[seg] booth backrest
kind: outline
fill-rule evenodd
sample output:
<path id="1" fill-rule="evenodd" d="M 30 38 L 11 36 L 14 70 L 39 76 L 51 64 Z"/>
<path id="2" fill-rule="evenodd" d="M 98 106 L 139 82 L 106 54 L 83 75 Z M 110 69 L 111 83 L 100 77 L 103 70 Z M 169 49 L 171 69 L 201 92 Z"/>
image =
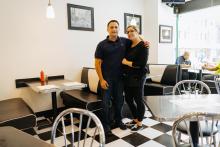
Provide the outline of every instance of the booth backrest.
<path id="1" fill-rule="evenodd" d="M 100 95 L 100 90 L 101 88 L 99 83 L 99 79 L 95 69 L 94 68 L 84 67 L 83 66 L 81 77 L 81 82 L 87 84 L 88 86 L 88 90 L 93 93 Z"/>
<path id="2" fill-rule="evenodd" d="M 150 73 L 151 74 L 147 75 L 151 77 L 151 82 L 152 82 L 168 85 L 175 85 L 180 79 L 181 74 L 180 70 L 180 66 L 179 65 L 165 64 L 149 64 L 149 67 Z"/>

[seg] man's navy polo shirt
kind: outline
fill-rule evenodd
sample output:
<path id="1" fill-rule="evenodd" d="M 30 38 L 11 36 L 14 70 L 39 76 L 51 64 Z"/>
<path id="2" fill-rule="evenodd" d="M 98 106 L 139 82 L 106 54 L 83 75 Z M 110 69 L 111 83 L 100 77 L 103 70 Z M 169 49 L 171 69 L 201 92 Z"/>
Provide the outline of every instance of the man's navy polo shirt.
<path id="1" fill-rule="evenodd" d="M 102 67 L 102 73 L 104 78 L 113 78 L 121 76 L 122 72 L 122 63 L 121 63 L 125 53 L 126 48 L 130 47 L 131 43 L 132 42 L 128 39 L 122 37 L 118 37 L 116 41 L 112 41 L 108 39 L 109 37 L 106 38 L 106 39 L 100 42 L 97 46 L 95 53 L 95 58 L 101 59 L 103 61 L 102 64 L 101 69 Z"/>

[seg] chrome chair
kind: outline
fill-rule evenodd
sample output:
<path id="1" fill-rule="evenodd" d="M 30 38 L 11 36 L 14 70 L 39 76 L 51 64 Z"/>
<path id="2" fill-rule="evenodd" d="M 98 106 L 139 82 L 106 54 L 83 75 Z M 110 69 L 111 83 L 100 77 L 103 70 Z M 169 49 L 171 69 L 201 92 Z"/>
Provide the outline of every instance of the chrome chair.
<path id="1" fill-rule="evenodd" d="M 202 81 L 208 85 L 210 89 L 213 94 L 220 94 L 220 75 L 211 75 L 207 76 L 204 76 Z"/>
<path id="2" fill-rule="evenodd" d="M 183 80 L 179 82 L 174 86 L 173 91 L 173 95 L 179 95 L 194 94 L 211 94 L 210 88 L 203 82 L 202 81 L 194 80 Z"/>
<path id="3" fill-rule="evenodd" d="M 194 80 L 184 80 L 179 82 L 174 86 L 173 91 L 173 95 L 182 95 L 201 94 L 211 94 L 210 88 L 203 82 L 202 81 Z M 207 141 L 208 141 L 208 137 L 212 136 L 211 135 L 211 129 L 210 127 L 206 128 L 208 127 L 206 126 L 210 126 L 208 121 L 204 122 L 206 123 L 202 123 L 201 128 L 202 128 L 203 136 L 204 138 L 205 136 Z M 179 134 L 178 137 L 180 141 L 181 139 L 181 133 L 186 134 L 187 134 L 186 126 L 185 128 L 183 123 L 177 128 L 179 130 Z M 215 135 L 218 131 L 217 127 L 218 121 L 216 121 L 215 124 L 216 125 L 214 129 L 214 133 Z M 214 144 L 216 144 L 216 139 L 214 135 L 213 138 Z"/>
<path id="4" fill-rule="evenodd" d="M 215 77 L 215 84 L 217 91 L 218 94 L 220 94 L 220 79 L 219 75 L 216 79 Z"/>
<path id="5" fill-rule="evenodd" d="M 105 143 L 105 136 L 103 127 L 100 121 L 97 116 L 93 113 L 87 110 L 75 108 L 70 108 L 66 110 L 65 110 L 58 115 L 54 122 L 53 127 L 52 125 L 51 139 L 51 143 L 54 144 L 56 135 L 57 127 L 62 127 L 62 132 L 61 130 L 64 139 L 65 145 L 65 147 L 70 146 L 70 145 L 68 145 L 67 137 L 70 137 L 70 134 L 67 134 L 65 122 L 65 119 L 69 119 L 70 120 L 71 128 L 71 138 L 70 140 L 71 144 L 72 147 L 77 146 L 84 146 L 82 147 L 88 146 L 92 147 L 94 143 L 95 136 L 98 134 L 99 138 L 99 147 L 104 147 Z M 90 141 L 87 137 L 88 135 L 88 131 L 91 124 L 91 120 L 92 121 L 95 123 L 94 132 L 92 132 L 93 135 L 91 140 Z M 79 125 L 79 131 L 78 129 L 76 130 L 80 133 L 76 136 L 74 134 L 75 130 L 76 131 L 74 124 L 75 126 L 76 122 L 74 122 L 74 116 L 77 116 L 75 115 L 79 115 Z M 86 127 L 84 130 L 83 126 L 83 123 L 85 123 L 85 117 L 87 120 Z M 84 137 L 81 136 L 85 135 L 84 136 Z M 75 139 L 75 143 L 74 141 Z"/>
<path id="6" fill-rule="evenodd" d="M 172 129 L 172 133 L 173 143 L 174 147 L 194 147 L 192 135 L 190 129 L 190 122 L 193 121 L 197 121 L 198 123 L 198 132 L 200 137 L 199 142 L 199 146 L 203 147 L 208 146 L 210 147 L 212 145 L 216 146 L 215 142 L 216 142 L 215 138 L 216 130 L 217 129 L 215 125 L 214 120 L 219 118 L 220 115 L 218 114 L 205 113 L 195 112 L 196 113 L 192 113 L 186 114 L 176 120 L 173 125 Z M 178 129 L 180 126 L 185 128 L 186 129 L 186 133 L 188 136 L 188 138 L 184 140 L 181 139 L 180 141 L 179 136 L 179 129 Z M 204 134 L 204 129 L 208 129 L 209 127 L 211 131 L 210 133 L 210 137 L 207 141 L 207 137 L 206 140 L 206 145 L 203 140 Z M 207 125 L 205 127 L 207 128 L 202 128 L 202 126 L 203 124 Z M 206 123 L 206 121 L 209 121 L 209 123 Z"/>

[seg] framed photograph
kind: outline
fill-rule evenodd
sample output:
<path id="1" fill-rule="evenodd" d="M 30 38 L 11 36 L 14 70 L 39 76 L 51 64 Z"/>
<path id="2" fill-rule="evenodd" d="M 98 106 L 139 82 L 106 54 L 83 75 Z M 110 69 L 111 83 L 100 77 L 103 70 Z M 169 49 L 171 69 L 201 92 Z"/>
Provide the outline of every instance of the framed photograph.
<path id="1" fill-rule="evenodd" d="M 81 30 L 90 31 L 94 31 L 94 9 L 91 7 L 82 6 L 78 5 L 71 4 L 67 4 L 67 8 L 68 22 L 68 29 L 73 30 Z"/>
<path id="2" fill-rule="evenodd" d="M 173 33 L 173 27 L 171 26 L 163 25 L 159 25 L 159 42 L 162 43 L 172 43 Z"/>
<path id="3" fill-rule="evenodd" d="M 126 33 L 126 29 L 130 24 L 131 26 L 132 19 L 135 20 L 137 28 L 139 29 L 139 34 L 143 33 L 142 32 L 142 24 L 141 15 L 132 14 L 126 13 L 124 13 L 124 33 Z"/>

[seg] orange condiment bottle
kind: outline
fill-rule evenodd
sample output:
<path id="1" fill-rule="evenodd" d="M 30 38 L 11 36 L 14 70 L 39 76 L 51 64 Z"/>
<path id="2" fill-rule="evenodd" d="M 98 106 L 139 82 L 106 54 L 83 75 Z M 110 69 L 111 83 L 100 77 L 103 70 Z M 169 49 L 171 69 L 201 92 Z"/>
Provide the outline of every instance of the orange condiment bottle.
<path id="1" fill-rule="evenodd" d="M 41 85 L 44 85 L 45 80 L 44 76 L 44 72 L 45 71 L 41 70 L 40 75 L 40 79 Z"/>

